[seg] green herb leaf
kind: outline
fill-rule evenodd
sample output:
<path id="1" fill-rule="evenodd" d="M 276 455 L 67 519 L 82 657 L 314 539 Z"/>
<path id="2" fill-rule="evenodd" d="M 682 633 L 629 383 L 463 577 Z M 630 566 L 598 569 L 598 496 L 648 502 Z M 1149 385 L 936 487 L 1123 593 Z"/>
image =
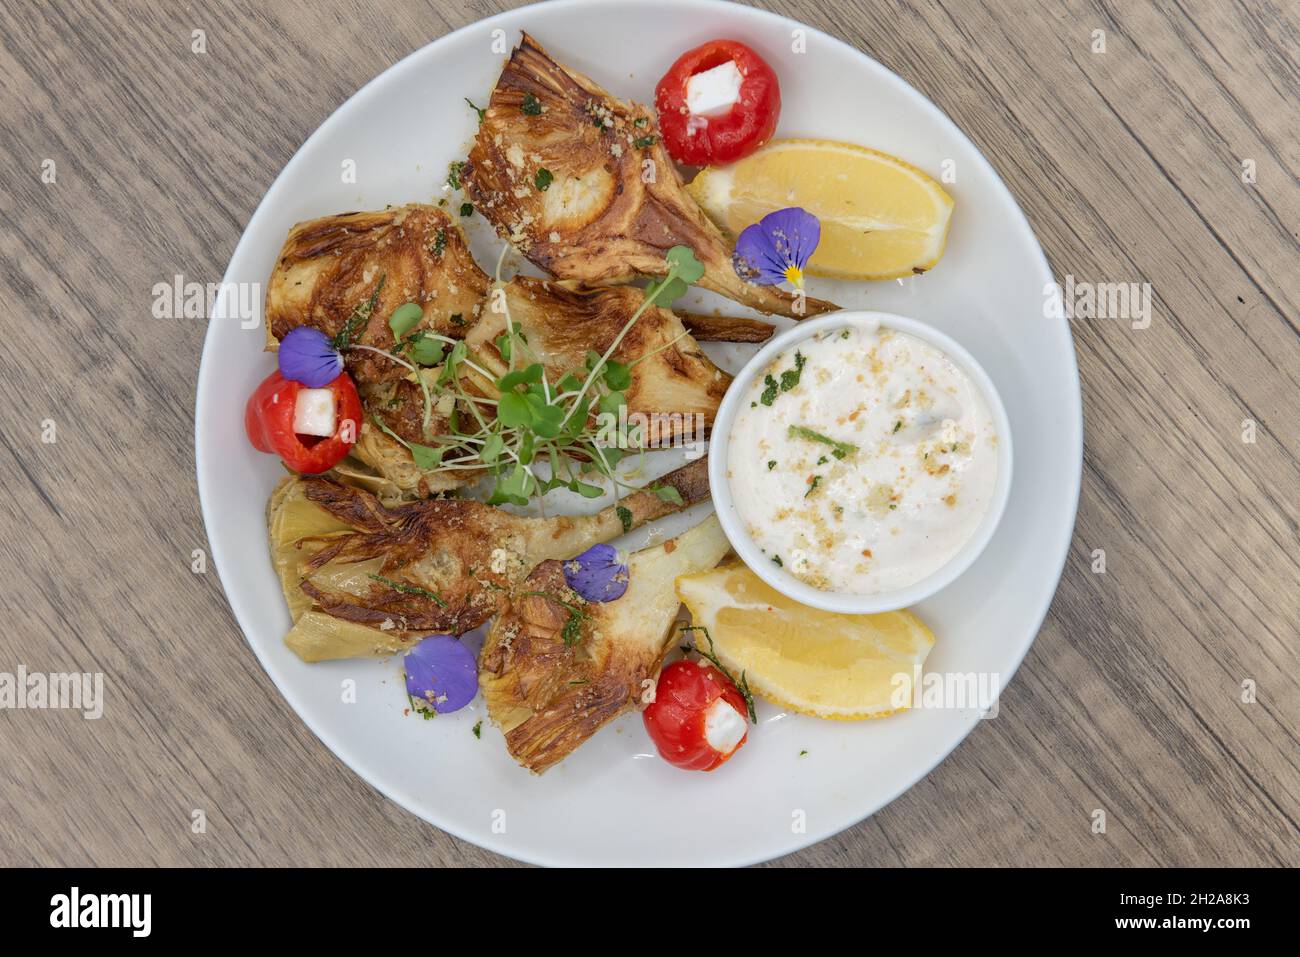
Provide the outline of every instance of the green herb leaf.
<path id="1" fill-rule="evenodd" d="M 534 184 L 538 191 L 546 191 L 550 186 L 554 178 L 552 173 L 547 168 L 539 168 L 534 179 Z"/>
<path id="2" fill-rule="evenodd" d="M 487 465 L 495 465 L 500 458 L 504 450 L 504 441 L 501 435 L 493 433 L 485 442 L 480 451 L 480 457 Z"/>
<path id="3" fill-rule="evenodd" d="M 777 460 L 769 460 L 767 463 L 767 469 L 770 471 L 774 469 L 777 464 Z"/>
<path id="4" fill-rule="evenodd" d="M 670 485 L 655 486 L 652 490 L 660 500 L 666 502 L 679 506 L 683 505 L 684 501 L 679 491 L 674 487 Z"/>
<path id="5" fill-rule="evenodd" d="M 453 161 L 449 166 L 448 176 L 446 182 L 452 189 L 460 189 L 461 185 L 460 174 L 466 164 L 464 161 Z"/>
<path id="6" fill-rule="evenodd" d="M 382 274 L 379 279 L 375 289 L 367 300 L 355 306 L 342 328 L 332 341 L 333 348 L 340 351 L 347 348 L 355 332 L 367 323 L 377 305 L 380 294 L 386 280 L 386 274 Z"/>
<path id="7" fill-rule="evenodd" d="M 443 369 L 437 380 L 437 385 L 444 385 L 456 377 L 459 364 L 468 356 L 468 346 L 462 341 L 458 341 L 452 348 L 445 361 Z"/>
<path id="8" fill-rule="evenodd" d="M 472 732 L 477 739 L 481 739 L 482 719 L 479 719 L 472 728 Z"/>
<path id="9" fill-rule="evenodd" d="M 536 488 L 536 480 L 529 470 L 522 464 L 517 464 L 509 476 L 497 482 L 487 504 L 499 504 L 508 503 L 520 505 L 526 505 L 531 494 Z"/>
<path id="10" fill-rule="evenodd" d="M 501 394 L 497 408 L 497 417 L 501 424 L 509 428 L 520 428 L 531 427 L 533 420 L 533 412 L 526 396 L 513 392 Z"/>
<path id="11" fill-rule="evenodd" d="M 511 360 L 513 349 L 513 337 L 509 329 L 496 336 L 493 340 L 501 357 L 508 364 Z"/>
<path id="12" fill-rule="evenodd" d="M 447 603 L 433 592 L 423 588 L 403 582 L 396 581 L 377 574 L 368 574 L 368 578 L 375 580 L 399 592 L 426 598 L 432 600 L 441 607 L 447 607 Z"/>
<path id="13" fill-rule="evenodd" d="M 486 109 L 480 108 L 467 98 L 464 98 L 465 102 L 477 113 L 480 124 L 484 121 L 486 113 Z"/>
<path id="14" fill-rule="evenodd" d="M 542 114 L 542 105 L 536 96 L 531 93 L 526 93 L 522 100 L 521 109 L 524 115 L 535 116 Z"/>
<path id="15" fill-rule="evenodd" d="M 835 440 L 804 426 L 790 425 L 787 432 L 788 437 L 807 440 L 830 446 L 834 457 L 841 460 L 858 451 L 858 447 L 850 443 Z"/>
<path id="16" fill-rule="evenodd" d="M 598 408 L 600 412 L 612 415 L 617 415 L 619 411 L 626 403 L 625 395 L 621 392 L 611 392 L 604 395 L 599 399 Z"/>
<path id="17" fill-rule="evenodd" d="M 605 489 L 600 486 L 575 480 L 570 485 L 571 489 L 586 498 L 591 499 L 598 498 L 604 495 Z"/>
<path id="18" fill-rule="evenodd" d="M 813 477 L 807 492 L 806 492 L 804 497 L 806 498 L 813 494 L 813 492 L 817 490 L 822 481 L 823 477 L 819 475 L 813 476 Z"/>
<path id="19" fill-rule="evenodd" d="M 783 392 L 792 390 L 799 384 L 801 373 L 804 367 L 806 361 L 804 356 L 800 353 L 796 351 L 795 358 L 795 368 L 781 373 L 781 389 Z"/>
<path id="20" fill-rule="evenodd" d="M 616 507 L 616 513 L 620 521 L 623 531 L 625 534 L 631 531 L 634 517 L 632 511 L 620 505 Z"/>
<path id="21" fill-rule="evenodd" d="M 533 414 L 532 429 L 537 436 L 544 439 L 552 439 L 559 435 L 564 424 L 565 410 L 558 406 L 546 404 L 544 400 L 534 395 L 529 394 L 526 398 Z"/>
<path id="22" fill-rule="evenodd" d="M 407 302 L 395 310 L 390 317 L 389 325 L 396 339 L 400 339 L 418 323 L 423 318 L 423 311 L 420 305 L 414 302 Z"/>
<path id="23" fill-rule="evenodd" d="M 670 266 L 678 266 L 677 277 L 689 284 L 697 282 L 704 274 L 704 267 L 696 258 L 691 248 L 683 245 L 678 245 L 669 249 L 666 259 Z"/>
<path id="24" fill-rule="evenodd" d="M 508 392 L 518 385 L 523 384 L 540 383 L 543 376 L 543 367 L 540 363 L 536 363 L 507 374 L 497 381 L 497 386 L 500 392 Z"/>
<path id="25" fill-rule="evenodd" d="M 420 470 L 430 470 L 435 469 L 439 466 L 446 451 L 446 447 L 432 447 L 409 442 L 407 446 L 411 452 L 414 463 Z"/>
<path id="26" fill-rule="evenodd" d="M 459 211 L 462 218 L 468 218 L 473 216 L 474 212 L 474 208 L 473 204 L 468 202 L 462 204 Z"/>
<path id="27" fill-rule="evenodd" d="M 633 143 L 634 147 L 638 149 L 642 149 L 654 145 L 657 139 L 654 135 L 645 136 L 636 138 Z"/>
<path id="28" fill-rule="evenodd" d="M 412 361 L 420 365 L 428 367 L 437 365 L 442 359 L 445 351 L 442 343 L 435 339 L 418 332 L 411 339 L 407 340 L 410 344 L 408 350 L 408 354 Z"/>
<path id="29" fill-rule="evenodd" d="M 632 381 L 630 365 L 617 362 L 611 359 L 607 361 L 602 374 L 606 386 L 613 391 L 624 391 L 631 386 Z"/>

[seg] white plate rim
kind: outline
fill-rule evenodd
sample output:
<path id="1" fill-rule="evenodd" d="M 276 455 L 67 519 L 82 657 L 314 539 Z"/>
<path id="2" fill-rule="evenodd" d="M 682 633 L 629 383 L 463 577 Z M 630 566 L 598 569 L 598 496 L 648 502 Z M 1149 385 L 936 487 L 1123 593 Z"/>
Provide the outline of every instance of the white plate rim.
<path id="1" fill-rule="evenodd" d="M 415 816 L 460 839 L 512 859 L 540 865 L 572 865 L 578 860 L 561 856 L 523 853 L 494 836 L 468 833 L 381 785 L 378 775 L 363 770 L 367 763 L 313 720 L 286 679 L 249 637 L 248 612 L 223 586 L 227 600 L 245 638 L 262 667 L 297 716 L 335 756 L 381 794 Z M 783 15 L 722 0 L 658 0 L 662 8 L 727 10 L 731 15 L 799 27 L 818 40 L 842 47 L 862 62 L 863 67 L 932 110 L 950 134 L 967 145 L 993 184 L 1019 216 L 1016 225 L 1028 234 L 1044 285 L 1054 282 L 1051 267 L 1024 212 L 998 173 L 982 152 L 937 104 L 874 58 L 846 42 L 819 29 Z M 412 67 L 417 59 L 431 55 L 466 31 L 505 24 L 525 11 L 562 10 L 601 5 L 603 0 L 545 0 L 480 19 L 436 38 L 384 69 L 343 102 L 308 136 L 267 189 L 232 252 L 230 263 L 236 262 L 263 215 L 269 198 L 281 182 L 291 177 L 310 146 L 337 116 L 366 96 L 385 79 Z M 1081 486 L 1083 462 L 1083 419 L 1081 385 L 1069 322 L 1056 310 L 1070 346 L 1065 353 L 1075 387 L 1065 424 L 1069 429 L 1068 446 L 1075 451 L 1069 472 L 1072 478 L 1068 521 L 1062 522 L 1057 533 L 1059 557 L 1052 577 L 1055 583 L 1037 615 L 1005 683 L 1009 684 L 1035 641 L 1055 597 L 1072 540 Z M 802 834 L 762 853 L 719 854 L 714 863 L 719 866 L 750 866 L 801 850 L 860 824 L 925 778 L 967 738 L 980 718 L 977 713 L 956 729 L 952 742 L 934 761 L 855 818 Z M 205 531 L 212 522 L 199 429 L 206 410 L 205 396 L 214 394 L 209 381 L 214 374 L 208 351 L 231 279 L 228 263 L 205 338 L 196 385 L 195 422 L 196 478 Z M 219 576 L 227 558 L 208 535 L 213 564 Z"/>

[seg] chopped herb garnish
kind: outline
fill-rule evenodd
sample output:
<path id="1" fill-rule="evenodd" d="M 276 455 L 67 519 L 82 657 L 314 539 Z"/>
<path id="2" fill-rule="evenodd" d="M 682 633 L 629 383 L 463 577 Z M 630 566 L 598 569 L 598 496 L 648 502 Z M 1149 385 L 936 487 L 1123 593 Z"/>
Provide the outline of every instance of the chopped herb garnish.
<path id="1" fill-rule="evenodd" d="M 640 128 L 645 128 L 648 124 L 648 119 L 645 117 L 639 117 L 633 120 L 634 126 Z"/>
<path id="2" fill-rule="evenodd" d="M 436 257 L 441 258 L 445 250 L 447 239 L 447 232 L 444 227 L 440 227 L 435 235 L 434 241 L 430 247 L 430 252 Z"/>
<path id="3" fill-rule="evenodd" d="M 480 124 L 484 121 L 486 113 L 486 109 L 480 108 L 467 98 L 464 98 L 465 102 L 477 113 Z"/>
<path id="4" fill-rule="evenodd" d="M 795 357 L 795 368 L 781 373 L 781 390 L 784 392 L 790 391 L 799 384 L 801 373 L 804 367 L 806 359 L 801 353 L 796 352 Z"/>
<path id="5" fill-rule="evenodd" d="M 769 460 L 767 463 L 767 468 L 770 472 L 778 464 L 777 460 Z"/>
<path id="6" fill-rule="evenodd" d="M 547 168 L 539 168 L 534 178 L 535 187 L 540 191 L 546 191 L 552 183 L 554 178 L 552 173 Z"/>
<path id="7" fill-rule="evenodd" d="M 781 373 L 779 382 L 770 374 L 766 375 L 764 381 L 765 388 L 759 398 L 764 406 L 771 406 L 779 392 L 788 392 L 798 385 L 806 360 L 801 353 L 795 352 L 795 367 Z"/>
<path id="8" fill-rule="evenodd" d="M 336 350 L 341 351 L 347 348 L 353 335 L 359 326 L 363 326 L 369 319 L 377 305 L 380 293 L 384 285 L 386 278 L 386 274 L 380 276 L 375 289 L 366 301 L 357 305 L 345 322 L 343 327 L 333 340 L 332 345 Z"/>
<path id="9" fill-rule="evenodd" d="M 893 428 L 892 433 L 896 433 L 901 430 L 903 424 L 901 420 L 897 420 Z"/>
<path id="10" fill-rule="evenodd" d="M 472 732 L 477 739 L 481 739 L 482 719 L 479 719 L 472 728 Z"/>
<path id="11" fill-rule="evenodd" d="M 402 593 L 430 599 L 441 607 L 447 607 L 447 603 L 432 591 L 410 584 L 396 581 L 377 574 L 370 574 L 366 577 L 386 585 L 394 590 Z"/>
<path id="12" fill-rule="evenodd" d="M 772 561 L 779 567 L 783 567 L 783 562 L 778 554 L 772 557 Z"/>
<path id="13" fill-rule="evenodd" d="M 809 753 L 806 749 L 799 751 L 799 757 L 805 756 Z"/>
<path id="14" fill-rule="evenodd" d="M 623 506 L 619 505 L 615 509 L 625 534 L 631 531 L 633 523 L 633 514 L 630 510 Z"/>
<path id="15" fill-rule="evenodd" d="M 464 161 L 453 161 L 449 166 L 448 176 L 446 182 L 452 189 L 461 189 L 460 173 L 465 165 Z"/>
<path id="16" fill-rule="evenodd" d="M 817 475 L 812 477 L 808 490 L 805 494 L 805 498 L 809 497 L 820 486 L 823 476 Z"/>
<path id="17" fill-rule="evenodd" d="M 633 143 L 634 147 L 638 149 L 643 149 L 653 145 L 657 141 L 657 137 L 653 135 L 644 136 L 636 138 Z"/>
<path id="18" fill-rule="evenodd" d="M 531 93 L 526 93 L 523 98 L 521 106 L 521 110 L 525 115 L 536 116 L 542 114 L 542 106 L 538 98 Z"/>
<path id="19" fill-rule="evenodd" d="M 524 596 L 532 596 L 545 598 L 559 605 L 570 613 L 561 631 L 561 638 L 568 647 L 576 644 L 582 639 L 581 628 L 582 622 L 590 617 L 578 605 L 564 600 L 552 593 L 541 591 L 528 591 L 519 593 Z"/>
<path id="20" fill-rule="evenodd" d="M 833 457 L 841 460 L 857 451 L 857 446 L 852 444 L 835 440 L 804 426 L 791 425 L 788 429 L 788 438 L 799 438 L 831 446 Z"/>
<path id="21" fill-rule="evenodd" d="M 462 204 L 460 208 L 460 216 L 463 218 L 468 218 L 473 216 L 474 212 L 474 206 L 470 203 L 467 202 Z"/>
<path id="22" fill-rule="evenodd" d="M 742 671 L 738 681 L 716 655 L 712 639 L 707 628 L 702 626 L 683 625 L 681 629 L 682 633 L 698 631 L 702 632 L 709 644 L 708 652 L 698 646 L 698 642 L 693 642 L 695 651 L 708 660 L 734 684 L 746 703 L 749 720 L 756 725 L 757 721 L 754 699 L 746 680 L 746 672 Z"/>
<path id="23" fill-rule="evenodd" d="M 462 314 L 456 313 L 458 314 L 452 314 L 449 318 L 449 320 L 453 325 L 460 326 L 466 325 L 465 324 Z"/>

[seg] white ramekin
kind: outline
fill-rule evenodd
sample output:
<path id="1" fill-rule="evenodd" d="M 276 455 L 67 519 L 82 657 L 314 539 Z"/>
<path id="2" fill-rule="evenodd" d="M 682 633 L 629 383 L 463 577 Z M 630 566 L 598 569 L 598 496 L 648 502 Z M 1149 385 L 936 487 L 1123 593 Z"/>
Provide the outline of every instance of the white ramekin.
<path id="1" fill-rule="evenodd" d="M 992 537 L 1007 505 L 1012 475 L 1012 445 L 1010 424 L 1003 404 L 988 374 L 963 347 L 950 337 L 917 320 L 893 314 L 870 311 L 842 311 L 804 321 L 772 338 L 739 372 L 721 402 L 711 434 L 709 454 L 709 475 L 713 500 L 724 531 L 740 558 L 766 583 L 802 604 L 830 611 L 853 614 L 878 613 L 912 606 L 936 593 L 956 579 L 975 561 Z M 988 509 L 972 536 L 949 561 L 925 578 L 906 587 L 868 595 L 826 591 L 811 587 L 769 561 L 750 537 L 734 503 L 727 476 L 730 435 L 742 402 L 746 401 L 753 379 L 778 356 L 821 331 L 861 325 L 879 326 L 910 334 L 942 351 L 966 372 L 984 397 L 997 434 L 997 479 Z"/>

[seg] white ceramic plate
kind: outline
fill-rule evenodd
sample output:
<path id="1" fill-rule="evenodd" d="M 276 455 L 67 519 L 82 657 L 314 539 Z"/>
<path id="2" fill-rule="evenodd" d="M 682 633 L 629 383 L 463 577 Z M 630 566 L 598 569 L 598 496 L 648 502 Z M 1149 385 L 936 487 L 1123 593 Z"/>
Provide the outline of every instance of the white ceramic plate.
<path id="1" fill-rule="evenodd" d="M 918 609 L 938 637 L 927 668 L 939 672 L 997 673 L 1004 687 L 1029 648 L 1051 601 L 1069 544 L 1080 482 L 1082 443 L 1079 382 L 1067 323 L 1043 317 L 1049 267 L 1023 215 L 987 160 L 934 105 L 873 59 L 818 31 L 752 8 L 706 0 L 555 0 L 492 17 L 431 43 L 387 70 L 348 101 L 310 137 L 267 192 L 233 255 L 218 301 L 206 340 L 198 382 L 196 440 L 198 486 L 214 561 L 246 638 L 287 701 L 330 749 L 388 797 L 451 834 L 515 858 L 549 864 L 743 864 L 791 852 L 854 824 L 902 793 L 944 758 L 980 720 L 977 710 L 921 710 L 867 723 L 820 722 L 760 704 L 760 724 L 741 753 L 716 774 L 681 773 L 654 756 L 637 715 L 624 716 L 543 777 L 532 777 L 509 760 L 499 734 L 484 720 L 481 740 L 470 731 L 485 714 L 482 704 L 430 721 L 405 716 L 399 660 L 302 664 L 281 642 L 290 622 L 268 555 L 263 509 L 282 466 L 249 446 L 242 429 L 243 399 L 273 368 L 260 328 L 243 328 L 236 307 L 253 283 L 257 320 L 264 286 L 288 228 L 297 221 L 331 213 L 439 198 L 449 161 L 464 157 L 476 120 L 461 97 L 484 103 L 504 59 L 493 42 L 513 45 L 525 28 L 562 61 L 622 96 L 649 102 L 657 79 L 684 49 L 723 35 L 750 43 L 772 64 L 782 81 L 783 109 L 778 135 L 840 138 L 896 154 L 936 176 L 951 168 L 956 209 L 946 257 L 933 271 L 916 279 L 867 285 L 814 280 L 810 292 L 846 306 L 900 313 L 931 323 L 966 346 L 994 379 L 1010 417 L 1017 459 L 1011 501 L 994 541 L 962 577 Z M 753 347 L 709 347 L 716 360 L 735 371 Z M 700 517 L 699 507 L 653 531 L 671 535 Z M 481 230 L 472 238 L 481 263 L 488 267 L 493 241 Z M 356 680 L 357 702 L 344 704 L 344 679 Z M 693 291 L 687 304 L 716 304 Z M 356 182 L 343 181 L 353 163 Z"/>

